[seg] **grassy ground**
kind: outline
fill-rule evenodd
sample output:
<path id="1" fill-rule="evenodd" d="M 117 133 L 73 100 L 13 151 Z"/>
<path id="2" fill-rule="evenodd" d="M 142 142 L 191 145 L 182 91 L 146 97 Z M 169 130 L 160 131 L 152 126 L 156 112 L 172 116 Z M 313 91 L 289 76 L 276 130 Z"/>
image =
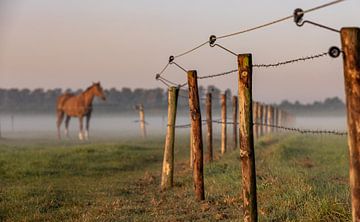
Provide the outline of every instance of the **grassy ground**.
<path id="1" fill-rule="evenodd" d="M 89 144 L 72 142 L 32 141 L 1 140 L 0 149 L 0 221 L 212 221 L 221 220 L 236 221 L 242 218 L 241 179 L 241 173 L 238 151 L 229 152 L 220 159 L 217 153 L 215 163 L 205 165 L 205 179 L 206 201 L 198 203 L 194 199 L 191 172 L 188 167 L 188 139 L 179 137 L 177 141 L 176 150 L 175 187 L 171 190 L 160 193 L 159 186 L 163 144 L 163 138 L 156 138 L 146 141 L 131 139 L 109 142 L 100 141 Z M 276 136 L 263 138 L 256 143 L 258 198 L 260 221 L 351 221 L 349 198 L 348 177 L 348 159 L 346 141 L 343 137 Z"/>

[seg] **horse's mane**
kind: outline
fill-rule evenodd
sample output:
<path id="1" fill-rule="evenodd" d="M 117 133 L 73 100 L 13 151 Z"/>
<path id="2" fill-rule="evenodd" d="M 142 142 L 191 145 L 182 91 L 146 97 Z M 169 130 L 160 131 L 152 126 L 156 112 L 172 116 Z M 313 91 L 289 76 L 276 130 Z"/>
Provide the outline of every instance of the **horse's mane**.
<path id="1" fill-rule="evenodd" d="M 91 88 L 95 86 L 93 85 L 92 85 L 88 87 L 81 93 L 84 93 L 91 89 Z"/>
<path id="2" fill-rule="evenodd" d="M 92 85 L 88 87 L 83 91 L 85 92 L 89 90 L 94 86 Z"/>

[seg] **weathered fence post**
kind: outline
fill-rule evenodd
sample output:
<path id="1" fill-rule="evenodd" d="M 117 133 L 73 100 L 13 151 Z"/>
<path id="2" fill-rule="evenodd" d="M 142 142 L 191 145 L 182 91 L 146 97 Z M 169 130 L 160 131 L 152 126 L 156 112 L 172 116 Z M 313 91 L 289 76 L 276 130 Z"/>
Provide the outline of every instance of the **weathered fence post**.
<path id="1" fill-rule="evenodd" d="M 206 136 L 207 146 L 206 161 L 209 162 L 213 161 L 213 144 L 212 125 L 212 95 L 211 93 L 207 93 L 206 96 L 206 113 L 207 131 L 207 138 Z"/>
<path id="2" fill-rule="evenodd" d="M 360 126 L 360 75 L 360 28 L 341 28 L 341 38 L 343 54 L 344 66 L 345 91 L 346 95 L 347 118 L 348 132 L 348 141 L 350 157 L 350 184 L 352 204 L 352 217 L 353 221 L 360 221 Z"/>
<path id="3" fill-rule="evenodd" d="M 262 123 L 261 121 L 262 125 L 261 128 L 263 135 L 266 135 L 267 133 L 267 127 L 265 125 L 267 122 L 267 105 L 263 104 L 262 103 L 262 108 L 263 112 L 262 117 Z"/>
<path id="4" fill-rule="evenodd" d="M 239 115 L 240 145 L 240 155 L 242 171 L 242 181 L 243 189 L 242 193 L 244 205 L 243 207 L 244 211 L 244 221 L 250 221 L 252 222 L 257 221 L 257 207 L 256 184 L 255 157 L 254 145 L 253 130 L 252 105 L 252 54 L 240 54 L 238 57 L 239 81 L 238 80 L 239 94 L 238 96 L 239 100 L 239 109 L 240 117 Z"/>
<path id="5" fill-rule="evenodd" d="M 193 169 L 193 175 L 194 183 L 196 198 L 198 200 L 204 200 L 205 198 L 204 188 L 203 165 L 203 151 L 202 130 L 202 126 L 200 106 L 198 90 L 197 75 L 196 70 L 188 71 L 187 77 L 188 75 L 189 97 L 189 103 L 191 119 L 191 128 L 193 136 L 192 141 L 192 147 L 194 155 L 193 156 L 194 160 Z"/>
<path id="6" fill-rule="evenodd" d="M 221 122 L 222 120 L 221 129 L 222 127 L 221 134 L 221 153 L 222 155 L 226 152 L 227 148 L 227 121 L 226 98 L 226 93 L 225 93 L 221 95 Z"/>
<path id="7" fill-rule="evenodd" d="M 255 121 L 260 124 L 264 123 L 263 122 L 263 104 L 259 103 L 258 104 L 258 116 L 257 114 L 258 118 Z M 258 134 L 259 138 L 261 136 L 263 136 L 263 129 L 262 125 L 258 125 Z"/>
<path id="8" fill-rule="evenodd" d="M 253 102 L 253 118 L 254 122 L 257 122 L 258 116 L 257 117 L 258 111 L 258 103 L 254 101 Z M 258 126 L 256 123 L 254 126 L 254 138 L 257 139 L 258 137 Z"/>
<path id="9" fill-rule="evenodd" d="M 237 96 L 233 96 L 232 100 L 233 114 L 233 149 L 235 150 L 237 148 L 238 144 L 238 136 L 237 131 L 238 123 L 237 125 L 238 119 L 238 98 Z"/>
<path id="10" fill-rule="evenodd" d="M 271 125 L 272 116 L 271 105 L 267 105 L 267 120 L 266 125 L 267 123 L 267 129 L 266 127 L 267 134 L 270 134 L 271 133 L 271 129 L 270 125 Z"/>
<path id="11" fill-rule="evenodd" d="M 161 189 L 164 190 L 169 188 L 173 186 L 174 163 L 174 152 L 175 132 L 176 114 L 177 108 L 177 104 L 179 88 L 175 87 L 170 87 L 168 91 L 168 119 L 167 132 L 164 150 L 163 164 L 162 168 Z"/>
<path id="12" fill-rule="evenodd" d="M 189 146 L 190 146 L 189 150 L 190 150 L 189 162 L 191 170 L 193 167 L 194 160 L 193 145 L 193 133 L 191 127 L 190 128 L 190 133 L 189 131 L 190 135 L 189 134 L 190 141 Z M 191 115 L 190 113 L 190 117 L 191 119 Z"/>
<path id="13" fill-rule="evenodd" d="M 274 131 L 273 127 L 270 126 L 274 125 L 274 107 L 271 105 L 269 105 L 268 116 L 268 125 L 269 125 L 268 129 L 268 133 L 272 133 Z"/>
<path id="14" fill-rule="evenodd" d="M 146 132 L 145 123 L 146 125 L 145 118 L 144 109 L 143 104 L 139 104 L 138 106 L 139 114 L 139 120 L 140 124 L 141 132 L 143 138 L 146 138 Z"/>
<path id="15" fill-rule="evenodd" d="M 279 109 L 278 114 L 278 126 L 283 126 L 283 110 Z"/>
<path id="16" fill-rule="evenodd" d="M 274 120 L 273 125 L 279 126 L 278 125 L 278 107 L 276 106 L 273 107 L 274 112 L 273 116 L 274 114 L 273 122 Z M 278 132 L 278 128 L 274 128 L 273 132 L 274 130 L 274 132 Z"/>

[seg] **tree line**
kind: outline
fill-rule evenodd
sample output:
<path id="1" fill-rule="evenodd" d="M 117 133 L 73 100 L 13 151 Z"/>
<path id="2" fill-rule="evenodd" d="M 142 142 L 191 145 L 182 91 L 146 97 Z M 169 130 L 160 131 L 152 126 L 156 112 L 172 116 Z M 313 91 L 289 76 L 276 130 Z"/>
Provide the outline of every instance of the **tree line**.
<path id="1" fill-rule="evenodd" d="M 138 88 L 134 89 L 125 87 L 120 90 L 114 88 L 104 89 L 107 99 L 105 102 L 95 99 L 94 102 L 95 112 L 111 113 L 128 112 L 133 111 L 136 104 L 143 104 L 145 109 L 149 110 L 166 112 L 167 108 L 167 91 L 161 88 L 147 89 Z M 7 113 L 53 113 L 55 109 L 57 97 L 65 92 L 69 93 L 80 94 L 83 90 L 73 90 L 69 89 L 63 90 L 59 88 L 46 90 L 41 88 L 33 89 L 19 89 L 13 88 L 11 89 L 0 89 L 0 112 Z M 307 114 L 323 112 L 334 114 L 342 114 L 345 110 L 345 105 L 339 98 L 336 97 L 327 99 L 322 102 L 318 101 L 310 104 L 303 104 L 297 101 L 292 103 L 286 100 L 277 105 L 282 109 L 297 114 Z M 206 92 L 212 92 L 213 101 L 213 105 L 215 112 L 220 109 L 220 94 L 227 93 L 228 105 L 232 106 L 230 101 L 232 93 L 229 89 L 222 91 L 216 87 L 211 85 L 206 88 L 202 86 L 199 87 L 199 95 L 201 99 L 205 98 Z M 180 111 L 188 111 L 188 93 L 186 89 L 181 89 L 179 94 L 178 106 Z M 202 106 L 204 106 L 204 100 L 201 100 Z"/>

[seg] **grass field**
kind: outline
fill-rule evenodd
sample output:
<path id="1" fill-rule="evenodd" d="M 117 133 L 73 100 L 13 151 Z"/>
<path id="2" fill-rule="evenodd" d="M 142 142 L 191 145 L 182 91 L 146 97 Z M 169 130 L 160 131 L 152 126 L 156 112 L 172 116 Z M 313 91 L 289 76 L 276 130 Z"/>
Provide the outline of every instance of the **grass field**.
<path id="1" fill-rule="evenodd" d="M 9 140 L 1 140 L 0 151 L 0 221 L 214 221 L 218 220 L 237 221 L 242 218 L 241 179 L 241 172 L 238 151 L 232 151 L 220 158 L 217 152 L 215 162 L 205 166 L 205 181 L 206 201 L 196 202 L 193 195 L 192 176 L 188 164 L 188 139 L 184 137 L 177 138 L 176 144 L 175 188 L 161 193 L 159 187 L 162 158 L 163 138 L 159 137 L 144 141 L 134 138 L 129 138 L 111 142 L 95 141 L 88 143 L 30 140 L 25 141 Z M 262 137 L 256 144 L 256 152 L 258 199 L 260 221 L 351 221 L 348 179 L 348 155 L 345 137 L 326 136 L 320 137 L 289 135 Z"/>

